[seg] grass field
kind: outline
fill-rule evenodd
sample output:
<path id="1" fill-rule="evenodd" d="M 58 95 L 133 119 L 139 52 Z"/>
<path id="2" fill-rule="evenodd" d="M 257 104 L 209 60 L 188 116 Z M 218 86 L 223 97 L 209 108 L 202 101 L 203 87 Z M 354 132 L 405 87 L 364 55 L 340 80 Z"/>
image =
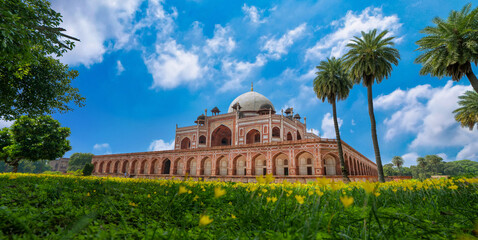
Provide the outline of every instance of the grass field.
<path id="1" fill-rule="evenodd" d="M 80 177 L 60 175 L 13 174 L 0 174 L 0 238 L 97 239 L 269 239 L 463 239 L 476 239 L 478 227 L 478 179 L 437 180 L 388 182 L 382 184 L 355 182 L 349 184 L 328 182 L 325 178 L 308 184 L 270 183 L 271 177 L 260 178 L 258 184 L 112 178 Z"/>

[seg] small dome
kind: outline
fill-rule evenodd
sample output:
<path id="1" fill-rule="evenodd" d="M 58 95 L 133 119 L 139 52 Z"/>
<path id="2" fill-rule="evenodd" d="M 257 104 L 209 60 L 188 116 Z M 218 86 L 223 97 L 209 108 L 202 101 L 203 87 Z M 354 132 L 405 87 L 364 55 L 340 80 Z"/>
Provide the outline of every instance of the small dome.
<path id="1" fill-rule="evenodd" d="M 256 92 L 250 91 L 252 92 L 247 92 L 239 96 L 235 99 L 232 102 L 229 107 L 228 112 L 229 113 L 233 112 L 233 108 L 235 104 L 239 104 L 240 106 L 240 111 L 243 112 L 256 112 L 260 110 L 262 105 L 270 105 L 271 109 L 275 112 L 274 107 L 271 102 L 271 101 L 261 94 Z"/>
<path id="2" fill-rule="evenodd" d="M 220 111 L 217 106 L 215 107 L 210 111 L 214 113 L 219 113 Z"/>
<path id="3" fill-rule="evenodd" d="M 274 108 L 269 104 L 265 103 L 267 104 L 263 104 L 260 106 L 260 110 L 269 110 Z"/>
<path id="4" fill-rule="evenodd" d="M 295 114 L 294 117 L 296 119 L 301 119 L 300 115 L 299 114 Z"/>
<path id="5" fill-rule="evenodd" d="M 292 113 L 293 109 L 292 111 L 292 108 L 287 108 L 285 111 L 286 114 L 288 114 Z"/>
<path id="6" fill-rule="evenodd" d="M 204 114 L 200 114 L 202 115 L 198 116 L 197 120 L 205 120 L 205 115 Z"/>

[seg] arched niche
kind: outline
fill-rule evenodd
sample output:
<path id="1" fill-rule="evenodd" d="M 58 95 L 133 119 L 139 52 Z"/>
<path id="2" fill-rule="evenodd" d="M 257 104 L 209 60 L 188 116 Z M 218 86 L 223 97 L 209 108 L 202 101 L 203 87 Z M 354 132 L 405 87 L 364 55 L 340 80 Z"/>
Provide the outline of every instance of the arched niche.
<path id="1" fill-rule="evenodd" d="M 281 153 L 272 158 L 275 163 L 275 173 L 276 175 L 287 176 L 289 175 L 289 162 L 287 154 Z"/>
<path id="2" fill-rule="evenodd" d="M 228 146 L 232 144 L 232 132 L 229 128 L 224 125 L 221 125 L 218 127 L 212 132 L 211 137 L 211 147 L 218 146 Z"/>
<path id="3" fill-rule="evenodd" d="M 254 129 L 251 129 L 246 135 L 246 144 L 259 143 L 261 142 L 261 134 L 258 130 Z"/>
<path id="4" fill-rule="evenodd" d="M 190 149 L 191 145 L 191 142 L 189 138 L 187 137 L 186 137 L 182 139 L 181 142 L 181 149 Z"/>
<path id="5" fill-rule="evenodd" d="M 314 158 L 312 154 L 308 152 L 302 152 L 297 157 L 296 156 L 297 160 L 298 175 L 314 175 L 314 165 L 313 167 Z"/>

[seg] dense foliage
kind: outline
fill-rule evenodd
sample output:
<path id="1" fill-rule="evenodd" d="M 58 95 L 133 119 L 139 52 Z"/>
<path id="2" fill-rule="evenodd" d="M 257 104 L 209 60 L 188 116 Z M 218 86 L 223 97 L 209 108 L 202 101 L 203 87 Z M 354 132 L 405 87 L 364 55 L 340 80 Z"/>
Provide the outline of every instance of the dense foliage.
<path id="1" fill-rule="evenodd" d="M 458 103 L 460 107 L 452 112 L 455 113 L 455 120 L 460 123 L 462 127 L 468 127 L 471 131 L 476 126 L 478 127 L 478 92 L 467 91 L 463 96 L 459 96 L 459 101 Z"/>
<path id="2" fill-rule="evenodd" d="M 61 15 L 50 8 L 50 2 L 44 0 L 0 0 L 0 118 L 11 120 L 23 115 L 35 115 L 50 114 L 56 112 L 66 112 L 72 109 L 69 105 L 71 102 L 82 107 L 85 99 L 79 95 L 78 89 L 71 87 L 71 81 L 78 76 L 78 72 L 70 69 L 55 58 L 72 49 L 74 45 L 71 40 L 79 40 L 63 33 L 64 29 L 60 27 Z"/>
<path id="3" fill-rule="evenodd" d="M 451 11 L 447 19 L 437 17 L 432 20 L 435 26 L 428 26 L 420 32 L 427 35 L 416 42 L 419 46 L 418 50 L 424 52 L 414 62 L 423 64 L 419 74 L 425 75 L 427 74 L 438 77 L 451 76 L 454 81 L 458 81 L 465 75 L 466 75 L 475 91 L 478 92 L 478 80 L 472 69 L 472 64 L 478 64 L 478 8 L 472 9 L 471 3 L 463 7 L 461 11 Z"/>
<path id="4" fill-rule="evenodd" d="M 68 171 L 75 171 L 81 169 L 83 169 L 86 164 L 91 162 L 94 155 L 90 153 L 75 153 L 71 155 L 69 160 L 68 163 Z"/>
<path id="5" fill-rule="evenodd" d="M 419 239 L 449 239 L 472 234 L 478 215 L 478 179 L 440 180 L 390 182 L 378 184 L 374 183 L 354 182 L 347 184 L 340 182 L 331 184 L 326 178 L 306 185 L 286 183 L 266 184 L 267 179 L 258 179 L 263 183 L 237 183 L 111 178 L 81 177 L 58 175 L 0 174 L 0 238 L 11 237 L 59 239 L 57 238 L 104 239 L 249 239 L 253 238 L 268 239 Z"/>
<path id="6" fill-rule="evenodd" d="M 439 156 L 435 155 L 428 155 L 423 158 L 422 157 L 418 158 L 421 163 L 415 166 L 413 165 L 409 167 L 396 167 L 391 163 L 384 165 L 384 172 L 386 176 L 411 176 L 415 179 L 425 179 L 435 175 L 445 175 L 453 177 L 467 176 L 468 177 L 474 177 L 478 176 L 478 162 L 469 160 L 462 160 L 447 162 L 443 161 Z"/>
<path id="7" fill-rule="evenodd" d="M 22 116 L 13 123 L 12 127 L 0 129 L 0 160 L 5 162 L 13 167 L 13 172 L 17 172 L 19 163 L 22 160 L 26 160 L 35 161 L 47 159 L 56 159 L 71 149 L 69 142 L 66 138 L 70 136 L 70 129 L 65 127 L 61 127 L 59 122 L 50 116 L 43 116 L 35 118 L 30 118 L 26 116 Z"/>
<path id="8" fill-rule="evenodd" d="M 27 160 L 20 160 L 19 163 L 17 172 L 22 173 L 42 173 L 46 171 L 50 171 L 52 166 L 48 165 L 48 160 L 31 161 Z M 13 170 L 12 166 L 9 165 L 2 161 L 0 161 L 0 173 L 3 172 L 12 172 Z"/>

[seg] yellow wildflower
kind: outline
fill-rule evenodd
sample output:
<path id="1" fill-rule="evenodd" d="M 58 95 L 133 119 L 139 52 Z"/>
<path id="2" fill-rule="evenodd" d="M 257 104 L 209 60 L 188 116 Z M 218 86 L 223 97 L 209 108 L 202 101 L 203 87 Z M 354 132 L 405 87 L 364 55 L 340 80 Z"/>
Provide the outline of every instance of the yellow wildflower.
<path id="1" fill-rule="evenodd" d="M 232 202 L 227 203 L 232 206 L 233 205 Z"/>
<path id="2" fill-rule="evenodd" d="M 226 190 L 223 189 L 219 187 L 216 187 L 214 190 L 214 194 L 215 198 L 218 198 L 226 194 Z"/>
<path id="3" fill-rule="evenodd" d="M 188 191 L 186 187 L 182 186 L 181 187 L 180 185 L 178 194 L 181 194 L 189 192 Z"/>
<path id="4" fill-rule="evenodd" d="M 149 193 L 147 196 L 149 199 L 151 197 Z"/>
<path id="5" fill-rule="evenodd" d="M 454 185 L 447 187 L 452 190 L 455 190 L 459 187 L 457 185 Z"/>
<path id="6" fill-rule="evenodd" d="M 267 191 L 267 189 L 262 189 L 262 192 L 266 193 Z"/>
<path id="7" fill-rule="evenodd" d="M 377 197 L 381 195 L 381 193 L 380 192 L 376 192 L 373 194 Z"/>
<path id="8" fill-rule="evenodd" d="M 367 181 L 368 182 L 365 182 L 362 186 L 362 187 L 365 191 L 368 195 L 369 194 L 375 191 L 375 187 L 377 186 L 373 183 L 371 183 Z"/>
<path id="9" fill-rule="evenodd" d="M 188 194 L 191 194 L 193 192 L 190 190 L 188 190 Z"/>
<path id="10" fill-rule="evenodd" d="M 271 183 L 275 181 L 275 179 L 272 174 L 266 174 L 265 178 L 265 182 L 267 183 Z"/>
<path id="11" fill-rule="evenodd" d="M 316 178 L 318 179 L 316 180 L 318 185 L 320 186 L 324 186 L 330 183 L 330 180 L 324 177 L 320 178 Z"/>
<path id="12" fill-rule="evenodd" d="M 199 226 L 205 226 L 211 223 L 212 221 L 213 223 L 213 219 L 210 219 L 209 216 L 205 215 L 201 215 L 200 218 L 199 222 Z"/>
<path id="13" fill-rule="evenodd" d="M 266 179 L 261 175 L 262 176 L 256 176 L 256 180 L 258 184 L 261 184 L 266 183 Z"/>
<path id="14" fill-rule="evenodd" d="M 193 201 L 197 201 L 197 200 L 199 197 L 197 194 L 193 199 Z"/>
<path id="15" fill-rule="evenodd" d="M 295 197 L 297 201 L 299 204 L 303 204 L 304 202 L 304 197 L 299 195 L 296 195 Z"/>
<path id="16" fill-rule="evenodd" d="M 133 202 L 130 202 L 129 205 L 135 207 L 138 205 Z"/>
<path id="17" fill-rule="evenodd" d="M 88 198 L 90 195 L 89 191 L 87 194 Z"/>
<path id="18" fill-rule="evenodd" d="M 276 197 L 272 197 L 271 200 L 274 204 L 277 200 L 277 198 Z"/>
<path id="19" fill-rule="evenodd" d="M 266 199 L 267 203 L 271 201 L 271 197 L 267 197 Z"/>
<path id="20" fill-rule="evenodd" d="M 317 189 L 316 192 L 319 197 L 320 197 L 324 194 L 321 190 L 320 192 L 320 189 Z"/>
<path id="21" fill-rule="evenodd" d="M 341 195 L 340 200 L 344 206 L 346 208 L 347 208 L 351 205 L 353 204 L 354 198 L 352 197 L 344 196 L 342 197 Z"/>
<path id="22" fill-rule="evenodd" d="M 311 190 L 309 190 L 308 193 L 310 196 L 314 194 L 315 193 Z"/>
<path id="23" fill-rule="evenodd" d="M 231 218 L 234 219 L 236 219 L 236 216 L 233 214 L 231 214 Z"/>

